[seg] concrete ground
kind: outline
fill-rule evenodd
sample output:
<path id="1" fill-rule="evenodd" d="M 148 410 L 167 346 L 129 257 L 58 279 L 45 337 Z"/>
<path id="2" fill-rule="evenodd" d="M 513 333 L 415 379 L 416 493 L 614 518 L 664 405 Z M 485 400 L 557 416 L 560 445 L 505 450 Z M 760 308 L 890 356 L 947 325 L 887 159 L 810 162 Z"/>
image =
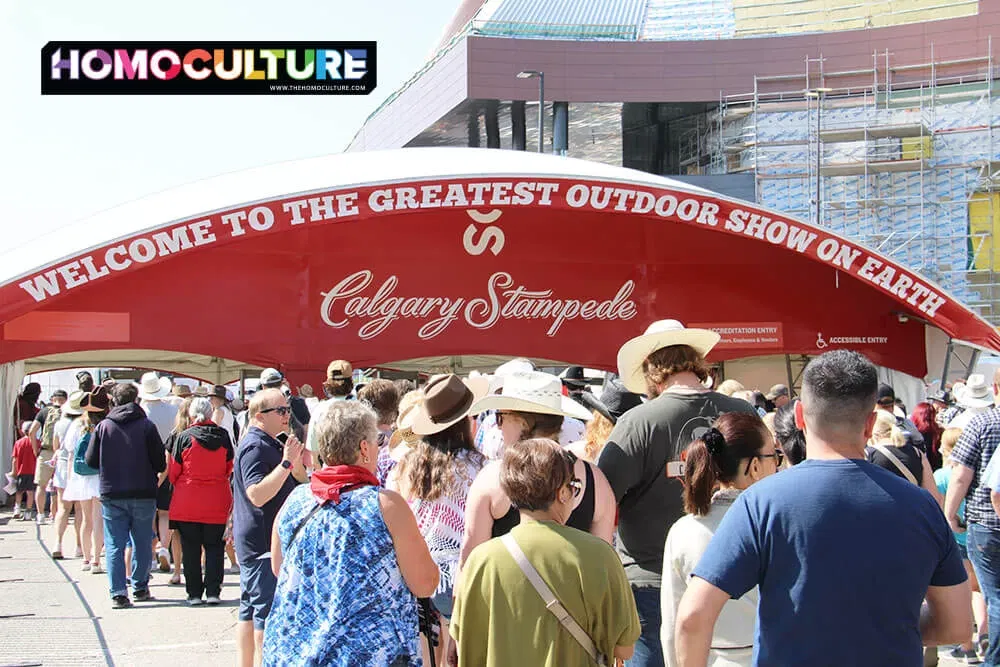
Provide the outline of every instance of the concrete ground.
<path id="1" fill-rule="evenodd" d="M 82 558 L 72 558 L 74 536 L 72 524 L 67 530 L 64 545 L 65 561 L 52 561 L 50 549 L 54 545 L 55 527 L 11 520 L 12 510 L 0 507 L 0 667 L 27 667 L 64 665 L 74 667 L 178 667 L 216 667 L 235 664 L 235 628 L 239 594 L 238 575 L 226 572 L 221 606 L 187 607 L 184 587 L 168 585 L 170 575 L 155 571 L 149 586 L 156 600 L 137 604 L 128 610 L 112 610 L 107 576 L 81 572 Z M 941 648 L 940 666 L 965 664 L 946 658 L 949 649 Z"/>
<path id="2" fill-rule="evenodd" d="M 238 575 L 227 572 L 220 606 L 187 607 L 184 587 L 168 585 L 169 574 L 154 572 L 149 587 L 156 600 L 138 604 L 128 610 L 112 610 L 107 575 L 81 572 L 82 558 L 73 558 L 75 540 L 72 525 L 67 530 L 64 545 L 65 560 L 53 561 L 49 550 L 54 543 L 55 530 L 52 525 L 35 526 L 34 522 L 11 521 L 11 509 L 0 509 L 0 667 L 23 667 L 63 665 L 77 667 L 104 666 L 176 667 L 182 662 L 185 667 L 215 667 L 235 664 L 235 627 L 239 593 Z"/>

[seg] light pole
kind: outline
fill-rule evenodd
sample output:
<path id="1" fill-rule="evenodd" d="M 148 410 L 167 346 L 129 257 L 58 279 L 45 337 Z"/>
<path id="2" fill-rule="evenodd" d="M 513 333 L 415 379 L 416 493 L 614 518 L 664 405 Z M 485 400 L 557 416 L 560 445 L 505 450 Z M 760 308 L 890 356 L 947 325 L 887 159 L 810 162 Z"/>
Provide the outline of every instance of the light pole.
<path id="1" fill-rule="evenodd" d="M 816 176 L 816 186 L 815 209 L 816 225 L 820 227 L 821 221 L 821 202 L 820 198 L 821 178 L 821 157 L 822 151 L 821 128 L 822 98 L 827 93 L 832 92 L 832 88 L 816 88 L 805 91 L 806 97 L 810 99 L 816 99 L 817 112 L 816 115 L 816 138 L 817 142 L 815 164 Z"/>
<path id="2" fill-rule="evenodd" d="M 538 121 L 538 153 L 544 153 L 543 132 L 544 110 L 544 72 L 533 70 L 522 70 L 515 75 L 520 79 L 538 78 L 539 82 L 539 98 Z"/>

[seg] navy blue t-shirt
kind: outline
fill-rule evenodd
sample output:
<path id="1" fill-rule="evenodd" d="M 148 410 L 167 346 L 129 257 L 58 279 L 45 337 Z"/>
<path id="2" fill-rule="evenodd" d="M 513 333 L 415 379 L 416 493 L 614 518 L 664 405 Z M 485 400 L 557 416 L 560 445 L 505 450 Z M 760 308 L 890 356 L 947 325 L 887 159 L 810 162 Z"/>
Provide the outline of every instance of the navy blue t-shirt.
<path id="1" fill-rule="evenodd" d="M 863 460 L 810 460 L 758 482 L 742 494 L 725 516 L 693 574 L 737 598 L 759 585 L 759 601 L 753 664 L 769 666 L 903 666 L 923 664 L 918 615 L 928 586 L 953 586 L 965 581 L 966 575 L 956 543 L 940 508 L 929 493 L 892 473 Z"/>
<path id="2" fill-rule="evenodd" d="M 250 427 L 240 444 L 235 457 L 232 482 L 234 499 L 233 520 L 233 533 L 234 545 L 238 559 L 242 562 L 254 559 L 270 551 L 271 533 L 276 515 L 288 496 L 298 483 L 290 474 L 276 495 L 261 507 L 254 506 L 246 495 L 246 488 L 261 481 L 279 465 L 283 457 L 283 445 L 258 427 Z"/>

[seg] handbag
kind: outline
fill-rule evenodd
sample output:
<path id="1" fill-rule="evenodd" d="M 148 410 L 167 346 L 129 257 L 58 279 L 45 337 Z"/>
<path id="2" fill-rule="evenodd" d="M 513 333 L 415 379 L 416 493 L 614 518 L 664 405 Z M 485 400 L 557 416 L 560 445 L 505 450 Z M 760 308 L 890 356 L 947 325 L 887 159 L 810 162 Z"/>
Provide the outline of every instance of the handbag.
<path id="1" fill-rule="evenodd" d="M 86 462 L 86 454 L 91 438 L 92 434 L 87 431 L 81 438 L 76 448 L 73 463 L 73 469 L 76 474 L 83 476 L 93 476 L 99 474 L 99 470 L 89 466 Z"/>
<path id="2" fill-rule="evenodd" d="M 595 663 L 603 667 L 608 665 L 607 658 L 598 651 L 594 642 L 584 629 L 573 618 L 557 598 L 532 565 L 510 533 L 500 538 L 502 542 L 530 583 L 543 600 L 547 609 L 556 616 L 559 622 L 576 640 Z"/>

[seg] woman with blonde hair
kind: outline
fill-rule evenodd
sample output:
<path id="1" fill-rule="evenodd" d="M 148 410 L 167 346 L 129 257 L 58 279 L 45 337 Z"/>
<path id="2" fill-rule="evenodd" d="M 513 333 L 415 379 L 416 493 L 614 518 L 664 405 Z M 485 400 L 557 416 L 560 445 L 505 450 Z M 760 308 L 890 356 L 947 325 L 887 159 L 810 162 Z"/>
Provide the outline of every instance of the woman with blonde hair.
<path id="1" fill-rule="evenodd" d="M 487 460 L 475 447 L 471 411 L 474 404 L 488 393 L 489 381 L 482 377 L 462 379 L 453 374 L 433 376 L 424 388 L 424 400 L 416 405 L 403 425 L 422 437 L 402 459 L 389 476 L 388 488 L 398 491 L 410 506 L 433 559 L 440 569 L 440 582 L 431 600 L 441 617 L 441 640 L 436 652 L 436 663 L 441 665 L 448 645 L 448 624 L 452 615 L 454 592 L 470 487 Z"/>
<path id="2" fill-rule="evenodd" d="M 83 571 L 99 574 L 104 572 L 101 562 L 101 555 L 104 545 L 103 518 L 101 512 L 99 471 L 88 466 L 77 453 L 86 451 L 96 425 L 107 416 L 110 405 L 106 387 L 102 385 L 82 397 L 80 404 L 83 412 L 67 429 L 64 445 L 67 450 L 67 479 L 63 497 L 69 503 L 77 502 L 80 512 L 82 549 L 84 553 Z"/>
<path id="3" fill-rule="evenodd" d="M 893 473 L 928 491 L 942 507 L 943 499 L 937 488 L 929 462 L 919 449 L 907 442 L 905 434 L 898 426 L 894 415 L 883 410 L 878 410 L 871 437 L 865 451 L 868 461 Z"/>
<path id="4" fill-rule="evenodd" d="M 169 479 L 169 465 L 159 475 L 159 483 L 156 500 L 157 504 L 156 519 L 161 540 L 161 544 L 168 544 L 174 564 L 174 571 L 169 581 L 170 585 L 180 585 L 182 569 L 182 550 L 180 536 L 170 523 L 169 512 L 173 491 L 173 486 Z M 188 411 L 195 396 L 191 395 L 184 398 L 179 405 L 172 430 L 164 444 L 165 453 L 168 461 L 173 455 L 176 442 L 176 436 L 188 428 L 192 424 Z M 169 571 L 169 567 L 163 569 L 163 557 L 162 552 L 157 556 L 161 559 L 161 571 Z M 130 563 L 130 559 L 126 558 L 126 563 Z"/>

